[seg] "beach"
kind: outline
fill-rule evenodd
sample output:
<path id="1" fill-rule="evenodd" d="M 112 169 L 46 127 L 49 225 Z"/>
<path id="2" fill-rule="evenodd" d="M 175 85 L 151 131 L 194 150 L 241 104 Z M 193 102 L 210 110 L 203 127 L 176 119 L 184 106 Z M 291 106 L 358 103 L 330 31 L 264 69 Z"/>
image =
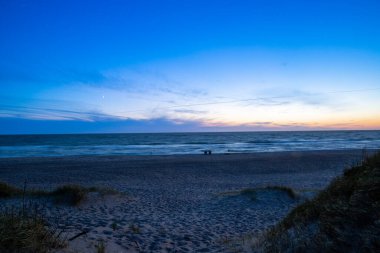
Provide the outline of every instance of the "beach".
<path id="1" fill-rule="evenodd" d="M 316 194 L 347 168 L 361 161 L 363 157 L 362 150 L 275 152 L 266 153 L 198 155 L 138 156 L 76 156 L 56 157 L 0 158 L 0 180 L 19 187 L 49 190 L 64 184 L 77 184 L 89 187 L 101 187 L 114 189 L 121 194 L 103 196 L 91 195 L 77 207 L 61 206 L 45 203 L 44 211 L 52 217 L 58 217 L 60 226 L 71 236 L 85 230 L 85 234 L 69 242 L 68 247 L 59 252 L 93 252 L 99 241 L 105 242 L 106 252 L 225 252 L 231 250 L 238 241 L 245 236 L 261 232 L 280 221 L 293 207 Z M 266 187 L 283 186 L 292 188 L 297 194 L 296 198 L 289 197 L 284 191 Z M 250 198 L 240 193 L 245 189 L 255 189 L 255 199 Z M 15 200 L 2 201 L 2 205 L 8 204 Z"/>

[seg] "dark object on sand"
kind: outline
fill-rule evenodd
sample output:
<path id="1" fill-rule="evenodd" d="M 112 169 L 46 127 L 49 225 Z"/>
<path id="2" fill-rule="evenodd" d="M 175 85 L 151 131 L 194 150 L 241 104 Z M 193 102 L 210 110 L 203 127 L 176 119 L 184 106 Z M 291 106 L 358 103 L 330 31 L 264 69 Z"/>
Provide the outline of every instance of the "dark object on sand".
<path id="1" fill-rule="evenodd" d="M 211 155 L 212 153 L 212 151 L 210 150 L 203 150 L 205 156 L 206 155 Z"/>
<path id="2" fill-rule="evenodd" d="M 88 230 L 84 230 L 79 233 L 68 239 L 68 241 L 72 241 L 77 238 L 83 235 L 85 235 L 90 231 Z"/>

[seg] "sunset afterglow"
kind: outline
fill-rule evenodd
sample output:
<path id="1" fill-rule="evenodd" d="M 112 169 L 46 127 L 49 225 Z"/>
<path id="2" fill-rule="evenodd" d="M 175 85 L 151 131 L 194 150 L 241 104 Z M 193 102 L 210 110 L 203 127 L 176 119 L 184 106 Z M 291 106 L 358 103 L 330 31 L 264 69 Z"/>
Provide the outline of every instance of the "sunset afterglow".
<path id="1" fill-rule="evenodd" d="M 30 1 L 2 1 L 1 6 L 0 89 L 1 93 L 0 120 L 2 133 L 37 133 L 41 124 L 65 125 L 64 129 L 54 128 L 55 132 L 134 132 L 139 125 L 138 131 L 209 131 L 375 129 L 380 129 L 380 20 L 378 13 L 380 6 L 376 1 L 322 1 L 315 2 L 293 1 L 292 5 L 286 1 L 225 1 L 146 1 L 102 1 L 81 2 L 73 10 L 71 1 L 42 1 L 38 4 Z"/>

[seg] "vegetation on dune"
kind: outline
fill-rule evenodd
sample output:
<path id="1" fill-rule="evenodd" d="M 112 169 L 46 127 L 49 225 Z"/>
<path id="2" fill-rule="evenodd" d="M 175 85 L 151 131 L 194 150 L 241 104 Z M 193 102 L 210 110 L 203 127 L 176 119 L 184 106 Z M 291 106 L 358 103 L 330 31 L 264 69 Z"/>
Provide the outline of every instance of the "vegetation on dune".
<path id="1" fill-rule="evenodd" d="M 239 193 L 239 195 L 244 196 L 248 198 L 253 201 L 256 200 L 257 196 L 256 191 L 255 189 L 247 188 L 248 189 L 241 190 Z"/>
<path id="2" fill-rule="evenodd" d="M 58 204 L 65 204 L 75 206 L 79 204 L 86 199 L 88 193 L 93 192 L 97 192 L 101 195 L 112 195 L 120 193 L 114 189 L 106 188 L 91 187 L 87 188 L 79 185 L 72 184 L 60 186 L 53 191 L 35 190 L 22 190 L 5 183 L 0 182 L 0 198 L 6 198 L 27 196 L 42 197 L 49 197 L 53 198 L 54 202 Z"/>
<path id="3" fill-rule="evenodd" d="M 86 198 L 88 191 L 88 189 L 78 185 L 66 185 L 59 187 L 51 193 L 54 199 L 55 203 L 62 204 L 67 204 L 73 206 L 75 206 L 79 204 Z"/>
<path id="4" fill-rule="evenodd" d="M 39 209 L 35 207 L 23 205 L 21 208 L 11 208 L 0 210 L 0 252 L 9 253 L 14 253 L 18 252 L 27 253 L 32 253 L 37 252 L 41 253 L 48 252 L 52 249 L 64 247 L 65 243 L 61 238 L 61 231 L 48 226 Z"/>
<path id="5" fill-rule="evenodd" d="M 8 184 L 1 182 L 0 183 L 0 198 L 6 198 L 20 195 L 22 194 L 22 190 L 15 187 L 11 186 Z"/>
<path id="6" fill-rule="evenodd" d="M 99 242 L 95 245 L 96 251 L 96 253 L 105 253 L 105 245 L 104 241 L 100 240 L 102 241 L 97 241 Z"/>
<path id="7" fill-rule="evenodd" d="M 91 187 L 86 189 L 90 192 L 96 192 L 103 196 L 108 195 L 115 195 L 120 194 L 120 192 L 112 188 L 104 187 Z M 127 194 L 125 193 L 124 193 L 125 195 Z"/>
<path id="8" fill-rule="evenodd" d="M 264 188 L 270 190 L 275 190 L 283 192 L 287 194 L 289 198 L 296 199 L 298 196 L 294 190 L 292 188 L 284 186 L 268 186 Z"/>
<path id="9" fill-rule="evenodd" d="M 285 219 L 267 233 L 259 246 L 256 250 L 267 252 L 374 252 L 380 252 L 380 152 L 373 156 L 364 160 L 361 164 L 353 167 L 345 171 L 344 175 L 334 180 L 326 189 L 321 192 L 313 199 L 305 202 L 291 211 Z"/>
<path id="10" fill-rule="evenodd" d="M 64 185 L 57 188 L 53 191 L 33 190 L 20 189 L 5 183 L 0 183 L 0 198 L 19 198 L 23 200 L 19 206 L 5 207 L 0 210 L 0 252 L 9 253 L 40 253 L 49 252 L 53 249 L 64 247 L 67 239 L 62 237 L 64 231 L 61 229 L 56 229 L 54 225 L 47 221 L 53 220 L 43 216 L 43 210 L 38 205 L 31 202 L 26 206 L 25 201 L 26 197 L 47 197 L 52 199 L 54 203 L 75 206 L 79 204 L 86 198 L 88 193 L 92 192 L 96 192 L 102 195 L 117 194 L 118 192 L 112 189 L 92 187 L 88 188 L 77 185 Z M 104 252 L 104 243 L 97 246 L 98 252 Z"/>
<path id="11" fill-rule="evenodd" d="M 296 199 L 298 196 L 297 194 L 292 188 L 284 186 L 265 186 L 267 187 L 251 188 L 246 188 L 239 191 L 234 191 L 221 193 L 221 195 L 226 196 L 243 196 L 248 198 L 253 201 L 257 200 L 257 193 L 260 191 L 266 190 L 271 191 L 277 191 L 286 193 L 288 197 L 292 199 Z"/>

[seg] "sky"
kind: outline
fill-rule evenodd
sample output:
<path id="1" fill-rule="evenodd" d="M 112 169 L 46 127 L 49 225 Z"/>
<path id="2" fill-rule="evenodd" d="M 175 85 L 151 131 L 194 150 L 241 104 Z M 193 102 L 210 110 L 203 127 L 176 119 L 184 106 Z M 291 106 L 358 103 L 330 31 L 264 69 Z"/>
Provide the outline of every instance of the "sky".
<path id="1" fill-rule="evenodd" d="M 333 130 L 348 129 L 380 129 L 380 2 L 376 0 L 322 0 L 318 1 L 232 0 L 134 0 L 81 0 L 28 0 L 0 0 L 0 134 L 136 132 L 243 131 Z"/>

